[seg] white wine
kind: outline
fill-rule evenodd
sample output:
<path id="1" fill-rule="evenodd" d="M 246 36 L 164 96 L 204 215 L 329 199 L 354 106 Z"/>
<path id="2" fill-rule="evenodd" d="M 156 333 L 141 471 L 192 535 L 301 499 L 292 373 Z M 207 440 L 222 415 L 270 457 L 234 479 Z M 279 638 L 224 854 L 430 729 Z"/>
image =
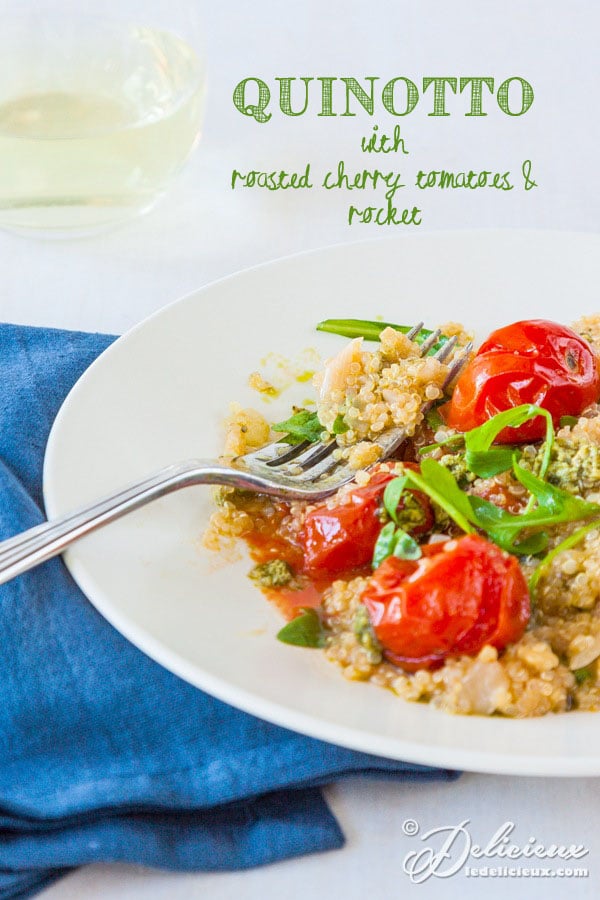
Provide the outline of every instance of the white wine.
<path id="1" fill-rule="evenodd" d="M 0 97 L 0 226 L 54 233 L 88 230 L 116 222 L 149 207 L 165 191 L 199 139 L 204 97 L 204 77 L 201 62 L 190 46 L 171 33 L 138 27 L 123 28 L 94 36 L 75 54 L 68 54 L 69 69 L 57 53 L 57 66 L 46 64 L 42 82 L 23 84 L 19 91 L 7 97 L 6 81 L 2 86 Z M 21 58 L 20 70 L 28 69 Z"/>

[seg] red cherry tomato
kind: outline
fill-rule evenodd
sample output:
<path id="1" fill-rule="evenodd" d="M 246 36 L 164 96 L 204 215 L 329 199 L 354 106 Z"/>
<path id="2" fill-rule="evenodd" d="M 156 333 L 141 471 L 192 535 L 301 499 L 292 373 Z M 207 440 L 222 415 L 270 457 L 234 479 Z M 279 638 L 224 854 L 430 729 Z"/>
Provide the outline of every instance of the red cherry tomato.
<path id="1" fill-rule="evenodd" d="M 525 320 L 494 331 L 482 345 L 477 354 L 459 378 L 450 401 L 445 408 L 447 424 L 463 432 L 482 424 L 497 413 L 525 403 L 535 404 L 549 411 L 556 426 L 563 415 L 577 416 L 600 396 L 600 375 L 597 358 L 587 342 L 567 327 L 545 320 Z M 539 416 L 517 428 L 505 428 L 495 440 L 500 443 L 515 443 L 542 439 L 545 433 L 545 421 Z"/>
<path id="2" fill-rule="evenodd" d="M 520 638 L 530 617 L 529 591 L 517 560 L 478 535 L 467 535 L 459 539 L 427 546 L 428 554 L 415 562 L 389 557 L 376 570 L 362 596 L 376 634 L 389 660 L 409 671 L 440 666 L 447 657 L 461 654 L 476 655 L 486 643 L 500 649 Z"/>
<path id="3" fill-rule="evenodd" d="M 371 564 L 374 547 L 382 527 L 383 494 L 387 483 L 396 476 L 385 469 L 373 473 L 367 485 L 351 490 L 341 505 L 329 507 L 325 502 L 307 513 L 300 542 L 304 553 L 304 570 L 309 574 L 334 574 Z M 433 511 L 427 496 L 418 491 L 409 491 L 421 507 L 422 521 L 408 529 L 416 536 L 429 532 L 434 523 Z M 418 469 L 417 465 L 404 463 L 408 467 Z"/>

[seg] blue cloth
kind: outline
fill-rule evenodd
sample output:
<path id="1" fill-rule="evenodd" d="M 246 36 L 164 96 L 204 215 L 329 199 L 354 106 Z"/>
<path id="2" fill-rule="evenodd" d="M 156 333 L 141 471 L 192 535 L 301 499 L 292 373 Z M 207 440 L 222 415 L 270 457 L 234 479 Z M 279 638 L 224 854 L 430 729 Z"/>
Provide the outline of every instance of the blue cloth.
<path id="1" fill-rule="evenodd" d="M 138 651 L 97 613 L 74 583 L 61 560 L 56 558 L 0 588 L 0 898 L 29 896 L 73 867 L 97 861 L 124 861 L 177 870 L 232 870 L 343 846 L 344 836 L 321 796 L 318 786 L 349 775 L 366 774 L 417 780 L 452 777 L 454 773 L 391 761 L 333 746 L 266 723 L 222 703 L 180 680 Z M 66 393 L 85 369 L 114 339 L 110 336 L 0 324 L 0 539 L 9 536 L 42 521 L 42 461 L 49 429 Z"/>

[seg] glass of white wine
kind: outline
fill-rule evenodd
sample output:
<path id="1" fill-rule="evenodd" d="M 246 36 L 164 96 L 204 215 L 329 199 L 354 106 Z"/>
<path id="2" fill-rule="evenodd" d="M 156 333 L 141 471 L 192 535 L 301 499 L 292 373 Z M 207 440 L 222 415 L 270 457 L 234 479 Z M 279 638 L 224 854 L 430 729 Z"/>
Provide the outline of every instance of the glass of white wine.
<path id="1" fill-rule="evenodd" d="M 165 191 L 199 140 L 205 93 L 205 73 L 197 14 L 199 0 L 21 0 L 0 0 L 0 227 L 31 233 L 60 236 L 92 233 L 149 209 Z"/>

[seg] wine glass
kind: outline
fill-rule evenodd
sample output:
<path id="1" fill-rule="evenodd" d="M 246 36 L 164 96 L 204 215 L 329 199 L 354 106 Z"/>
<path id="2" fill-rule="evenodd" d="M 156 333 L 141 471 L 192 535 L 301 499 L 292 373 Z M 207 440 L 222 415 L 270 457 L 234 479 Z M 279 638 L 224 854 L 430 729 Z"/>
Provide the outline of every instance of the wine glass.
<path id="1" fill-rule="evenodd" d="M 165 192 L 199 140 L 205 93 L 205 72 L 195 0 L 124 0 L 105 2 L 98 0 L 0 0 L 0 226 L 21 232 L 60 236 L 93 232 L 150 209 Z"/>

